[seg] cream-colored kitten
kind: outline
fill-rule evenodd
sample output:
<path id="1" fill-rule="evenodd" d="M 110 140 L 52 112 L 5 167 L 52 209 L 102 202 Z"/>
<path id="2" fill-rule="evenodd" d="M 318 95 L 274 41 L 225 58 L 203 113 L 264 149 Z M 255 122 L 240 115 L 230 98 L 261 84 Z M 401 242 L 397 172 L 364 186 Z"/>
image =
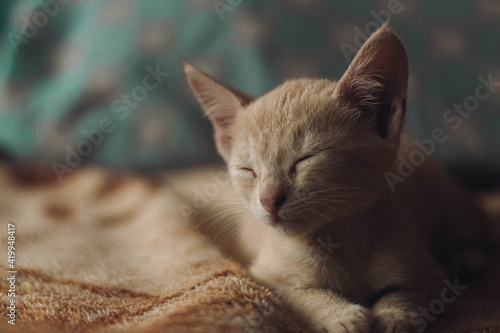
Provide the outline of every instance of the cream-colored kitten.
<path id="1" fill-rule="evenodd" d="M 384 26 L 368 39 L 344 75 L 338 82 L 318 79 L 301 79 L 289 81 L 263 96 L 256 99 L 223 85 L 187 63 L 184 67 L 189 83 L 196 97 L 213 124 L 217 146 L 227 165 L 235 191 L 254 218 L 245 222 L 251 225 L 260 222 L 264 227 L 251 234 L 258 239 L 245 244 L 261 244 L 257 256 L 250 266 L 250 273 L 255 279 L 274 289 L 304 323 L 318 332 L 421 332 L 431 323 L 424 315 L 430 301 L 441 296 L 446 276 L 430 253 L 441 253 L 440 262 L 458 271 L 456 260 L 449 259 L 442 247 L 451 237 L 438 239 L 432 236 L 456 223 L 460 225 L 463 234 L 469 236 L 474 232 L 470 245 L 485 233 L 476 226 L 478 213 L 465 195 L 449 180 L 444 172 L 429 159 L 392 192 L 384 176 L 388 170 L 397 174 L 398 154 L 405 156 L 416 149 L 401 134 L 405 116 L 408 72 L 407 58 L 402 44 L 389 28 Z M 484 258 L 474 253 L 464 255 L 466 261 Z"/>

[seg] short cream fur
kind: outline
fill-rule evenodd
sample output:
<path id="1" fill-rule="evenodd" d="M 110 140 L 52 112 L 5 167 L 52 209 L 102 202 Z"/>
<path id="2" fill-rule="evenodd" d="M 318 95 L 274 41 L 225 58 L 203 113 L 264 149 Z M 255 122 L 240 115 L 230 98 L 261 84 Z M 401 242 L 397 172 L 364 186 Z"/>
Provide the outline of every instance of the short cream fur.
<path id="1" fill-rule="evenodd" d="M 418 332 L 423 326 L 419 306 L 424 306 L 439 293 L 446 274 L 431 254 L 442 241 L 435 236 L 438 230 L 451 229 L 455 222 L 470 229 L 476 240 L 488 233 L 483 216 L 464 191 L 454 184 L 438 164 L 428 158 L 393 194 L 387 185 L 383 172 L 395 170 L 398 155 L 406 156 L 416 149 L 402 133 L 405 112 L 408 75 L 408 63 L 403 44 L 389 27 L 383 26 L 367 40 L 344 75 L 337 81 L 322 79 L 302 79 L 290 80 L 259 98 L 254 98 L 224 85 L 189 64 L 184 63 L 184 69 L 189 83 L 198 101 L 213 124 L 217 148 L 227 164 L 234 188 L 245 210 L 252 214 L 241 214 L 247 232 L 241 234 L 243 244 L 255 244 L 249 270 L 252 277 L 275 290 L 282 299 L 311 330 L 319 332 Z M 450 276 L 459 270 L 460 258 L 443 260 Z M 339 246 L 318 256 L 323 241 L 329 238 Z"/>

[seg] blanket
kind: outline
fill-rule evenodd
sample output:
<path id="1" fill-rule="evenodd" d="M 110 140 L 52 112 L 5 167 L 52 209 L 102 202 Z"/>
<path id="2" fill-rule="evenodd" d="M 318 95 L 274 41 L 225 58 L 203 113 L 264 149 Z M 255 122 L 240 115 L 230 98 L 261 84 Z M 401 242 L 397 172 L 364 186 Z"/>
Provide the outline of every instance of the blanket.
<path id="1" fill-rule="evenodd" d="M 50 168 L 31 168 L 0 164 L 0 248 L 2 252 L 0 263 L 0 332 L 302 332 L 306 331 L 273 292 L 249 278 L 244 268 L 224 255 L 193 223 L 213 196 L 222 192 L 227 184 L 220 171 L 205 168 L 165 175 L 145 175 L 116 174 L 91 168 L 83 168 L 58 179 Z M 467 287 L 450 303 L 440 301 L 441 294 L 430 307 L 429 326 L 435 319 L 432 311 L 442 311 L 429 332 L 500 332 L 500 266 L 496 262 L 480 285 Z M 497 196 L 487 196 L 484 202 L 491 212 L 500 215 L 500 201 Z"/>

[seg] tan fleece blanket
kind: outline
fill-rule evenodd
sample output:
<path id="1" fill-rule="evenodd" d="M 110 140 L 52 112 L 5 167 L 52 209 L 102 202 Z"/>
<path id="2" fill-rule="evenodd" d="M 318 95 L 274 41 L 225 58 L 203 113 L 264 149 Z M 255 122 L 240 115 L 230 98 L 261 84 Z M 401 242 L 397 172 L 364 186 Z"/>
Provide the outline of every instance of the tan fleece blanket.
<path id="1" fill-rule="evenodd" d="M 163 177 L 118 176 L 91 169 L 83 169 L 59 181 L 50 169 L 11 169 L 0 163 L 0 277 L 0 332 L 7 332 L 298 332 L 304 331 L 273 293 L 250 279 L 239 265 L 223 257 L 220 251 L 192 225 L 185 210 L 197 211 L 222 182 L 199 175 L 207 172 L 196 171 Z M 500 270 L 497 263 L 480 286 L 466 288 L 451 304 L 445 304 L 444 312 L 432 331 L 439 332 L 500 332 Z M 186 202 L 186 196 L 179 193 L 172 184 L 185 184 L 186 193 L 199 193 L 200 197 Z M 13 261 L 8 261 L 9 223 L 14 240 Z M 489 206 L 500 211 L 500 203 L 490 199 Z M 12 312 L 11 300 L 15 300 L 15 312 Z"/>

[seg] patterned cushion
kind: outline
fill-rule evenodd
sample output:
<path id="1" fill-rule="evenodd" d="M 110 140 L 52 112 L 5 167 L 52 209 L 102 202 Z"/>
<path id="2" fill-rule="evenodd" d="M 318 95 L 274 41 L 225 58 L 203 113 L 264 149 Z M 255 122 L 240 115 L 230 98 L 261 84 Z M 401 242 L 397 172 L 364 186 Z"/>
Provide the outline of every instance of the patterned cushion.
<path id="1" fill-rule="evenodd" d="M 443 128 L 447 138 L 444 143 L 437 143 L 433 155 L 448 164 L 475 161 L 490 166 L 500 166 L 500 83 L 499 45 L 498 40 L 500 5 L 496 0 L 432 2 L 397 0 L 370 2 L 287 0 L 260 2 L 232 0 L 146 1 L 120 0 L 96 1 L 43 0 L 5 1 L 0 12 L 0 145 L 16 156 L 43 156 L 72 170 L 85 161 L 111 166 L 143 169 L 173 167 L 218 160 L 211 138 L 211 129 L 188 88 L 180 67 L 180 59 L 184 58 L 222 80 L 251 94 L 260 95 L 286 79 L 301 76 L 339 78 L 367 34 L 388 18 L 407 48 L 410 66 L 407 130 L 421 140 L 430 139 L 435 128 Z M 485 80 L 494 82 L 483 88 Z"/>

